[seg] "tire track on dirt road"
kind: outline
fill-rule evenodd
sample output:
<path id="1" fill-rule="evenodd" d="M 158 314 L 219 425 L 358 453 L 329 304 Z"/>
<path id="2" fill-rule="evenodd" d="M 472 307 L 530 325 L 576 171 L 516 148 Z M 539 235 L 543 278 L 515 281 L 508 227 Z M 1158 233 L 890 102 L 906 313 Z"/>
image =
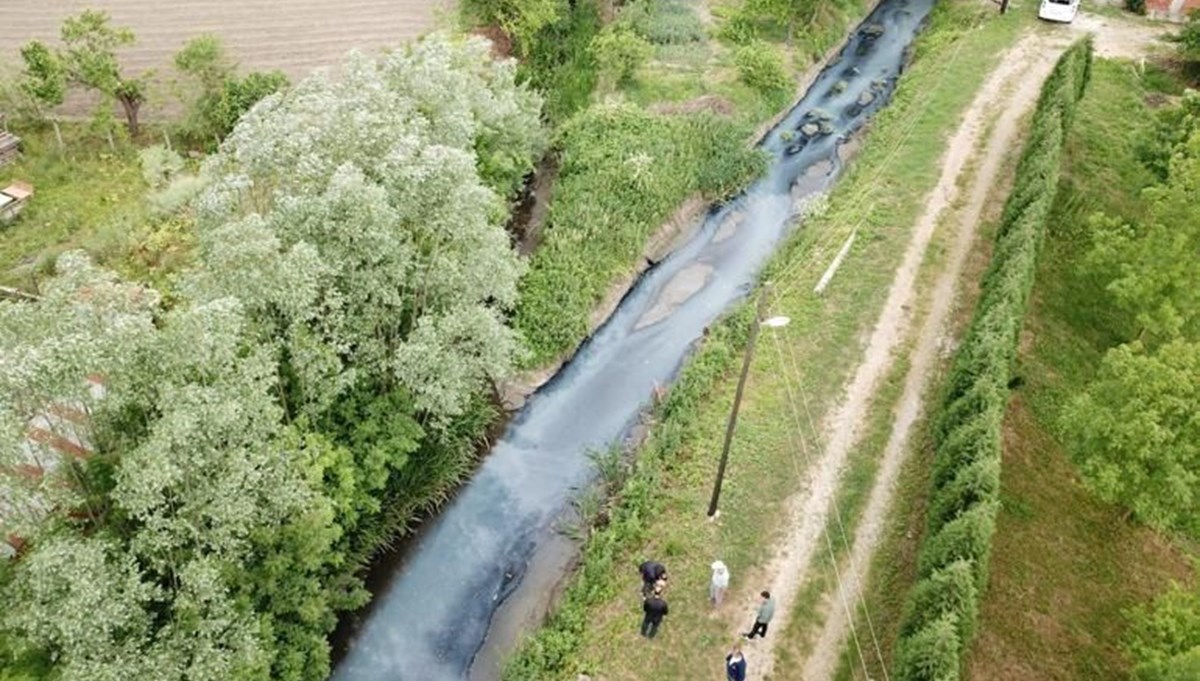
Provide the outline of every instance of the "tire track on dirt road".
<path id="1" fill-rule="evenodd" d="M 981 88 L 947 147 L 938 183 L 928 198 L 925 212 L 918 221 L 890 287 L 885 304 L 869 338 L 863 357 L 839 403 L 822 424 L 824 447 L 818 450 L 804 487 L 787 504 L 790 532 L 765 572 L 771 579 L 770 589 L 778 601 L 777 615 L 771 626 L 779 633 L 787 629 L 797 593 L 809 572 L 834 509 L 839 483 L 847 458 L 863 434 L 860 424 L 865 422 L 876 391 L 897 360 L 895 351 L 910 331 L 912 307 L 916 297 L 916 278 L 940 217 L 959 197 L 958 180 L 986 129 L 990 111 L 1003 100 L 1003 84 L 1020 77 L 1028 67 L 1036 38 L 1026 38 L 1009 50 Z M 769 678 L 774 670 L 775 648 L 779 635 L 752 643 L 755 663 L 748 678 L 755 680 Z M 856 600 L 847 593 L 840 600 L 855 608 Z M 806 680 L 825 678 L 804 674 Z M 852 563 L 850 570 L 856 572 L 861 567 Z M 831 653 L 835 664 L 839 649 Z"/>
<path id="2" fill-rule="evenodd" d="M 947 225 L 955 229 L 947 263 L 938 277 L 912 354 L 902 393 L 894 409 L 892 427 L 866 507 L 854 537 L 853 547 L 847 566 L 843 568 L 839 602 L 860 603 L 872 557 L 886 523 L 900 471 L 909 452 L 908 439 L 922 410 L 923 398 L 944 341 L 946 325 L 954 309 L 956 292 L 991 194 L 1001 181 L 1007 152 L 1016 147 L 1022 135 L 1022 123 L 1037 101 L 1043 82 L 1069 42 L 1028 35 L 1008 51 L 974 100 L 951 144 L 951 156 L 958 159 L 955 149 L 973 150 L 979 146 L 992 111 L 1000 111 L 990 135 L 976 155 L 980 162 L 966 192 L 966 204 Z M 801 677 L 813 681 L 833 678 L 851 622 L 844 608 L 831 607 Z M 921 222 L 940 223 L 944 209 L 958 199 L 958 171 L 952 172 L 951 163 L 947 163 L 935 193 L 948 192 L 951 199 L 938 206 L 932 200 Z"/>

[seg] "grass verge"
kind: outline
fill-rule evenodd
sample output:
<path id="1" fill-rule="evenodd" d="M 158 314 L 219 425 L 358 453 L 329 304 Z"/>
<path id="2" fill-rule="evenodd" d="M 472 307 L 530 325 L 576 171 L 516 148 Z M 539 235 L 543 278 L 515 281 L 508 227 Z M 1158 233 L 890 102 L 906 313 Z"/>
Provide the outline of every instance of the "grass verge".
<path id="1" fill-rule="evenodd" d="M 704 513 L 734 385 L 725 379 L 737 347 L 714 332 L 669 397 L 677 401 L 671 413 L 659 412 L 630 485 L 639 484 L 635 497 L 623 492 L 616 500 L 611 522 L 588 541 L 582 564 L 557 614 L 514 658 L 507 679 L 567 679 L 582 671 L 608 679 L 709 678 L 719 671 L 732 620 L 750 616 L 749 601 L 765 577 L 756 566 L 765 563 L 784 530 L 780 521 L 784 500 L 795 491 L 802 470 L 795 423 L 789 418 L 788 381 L 801 392 L 816 423 L 837 397 L 841 385 L 860 357 L 855 349 L 878 314 L 910 230 L 937 178 L 946 140 L 978 86 L 978 74 L 991 68 L 1004 47 L 1015 39 L 1021 19 L 981 14 L 975 3 L 943 3 L 917 45 L 917 60 L 902 80 L 894 103 L 875 120 L 866 146 L 831 197 L 827 214 L 809 221 L 768 268 L 779 294 L 771 314 L 788 314 L 793 324 L 777 333 L 782 350 L 778 355 L 765 334 L 755 359 L 723 493 L 721 522 L 707 523 Z M 671 614 L 658 639 L 648 644 L 637 639 L 638 607 L 636 566 L 645 555 L 663 559 L 672 570 Z M 824 298 L 814 297 L 809 291 L 846 235 L 857 226 L 860 234 L 853 252 Z M 734 587 L 721 611 L 711 613 L 705 600 L 709 561 L 719 557 L 731 567 Z M 719 352 L 725 361 L 701 381 L 689 380 L 692 365 L 710 366 L 709 352 Z M 816 444 L 807 436 L 802 447 Z"/>

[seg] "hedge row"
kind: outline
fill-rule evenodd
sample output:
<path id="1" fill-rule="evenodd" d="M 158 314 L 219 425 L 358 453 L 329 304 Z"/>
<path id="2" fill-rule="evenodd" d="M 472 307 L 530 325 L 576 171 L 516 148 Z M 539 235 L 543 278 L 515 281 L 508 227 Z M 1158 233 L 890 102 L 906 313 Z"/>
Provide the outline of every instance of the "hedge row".
<path id="1" fill-rule="evenodd" d="M 991 265 L 984 279 L 980 303 L 949 374 L 947 390 L 933 426 L 935 457 L 927 526 L 918 561 L 918 581 L 909 596 L 896 651 L 896 678 L 902 681 L 945 681 L 960 678 L 961 660 L 973 636 L 980 596 L 986 584 L 989 555 L 999 502 L 1002 426 L 1021 328 L 1047 218 L 1056 191 L 1063 140 L 1090 74 L 1093 44 L 1086 38 L 1066 51 L 1043 86 L 1027 143 L 1018 166 L 1016 183 L 1003 211 Z"/>

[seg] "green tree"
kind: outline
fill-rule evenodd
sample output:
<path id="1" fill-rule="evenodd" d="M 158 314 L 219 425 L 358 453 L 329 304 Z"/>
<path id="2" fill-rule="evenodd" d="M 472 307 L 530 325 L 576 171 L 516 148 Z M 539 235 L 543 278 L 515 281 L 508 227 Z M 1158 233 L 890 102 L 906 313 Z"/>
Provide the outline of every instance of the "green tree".
<path id="1" fill-rule="evenodd" d="M 138 114 L 146 96 L 148 72 L 136 77 L 125 77 L 115 54 L 118 49 L 132 45 L 136 41 L 133 32 L 127 28 L 110 26 L 110 16 L 106 12 L 89 9 L 64 21 L 61 32 L 64 49 L 60 56 L 70 82 L 100 92 L 107 100 L 119 103 L 125 115 L 129 134 L 136 137 L 139 129 Z"/>
<path id="2" fill-rule="evenodd" d="M 481 22 L 498 26 L 509 36 L 518 54 L 529 56 L 534 43 L 535 36 L 545 28 L 559 21 L 568 12 L 568 4 L 566 0 L 468 0 L 463 6 L 469 14 Z"/>
<path id="3" fill-rule="evenodd" d="M 1200 592 L 1173 584 L 1169 590 L 1155 599 L 1153 603 L 1133 608 L 1129 614 L 1129 633 L 1126 648 L 1135 665 L 1135 678 L 1139 681 L 1189 681 L 1200 677 Z"/>
<path id="4" fill-rule="evenodd" d="M 1096 381 L 1066 408 L 1063 418 L 1069 448 L 1087 480 L 1103 499 L 1128 506 L 1140 519 L 1158 528 L 1179 528 L 1194 532 L 1200 530 L 1197 514 L 1200 509 L 1200 419 L 1195 418 L 1200 411 L 1200 344 L 1175 340 L 1148 354 L 1137 342 L 1111 349 L 1103 360 Z"/>
<path id="5" fill-rule="evenodd" d="M 184 101 L 189 111 L 186 134 L 194 140 L 212 148 L 228 135 L 242 115 L 263 98 L 288 87 L 289 81 L 281 71 L 253 72 L 240 79 L 236 74 L 236 65 L 227 55 L 223 45 L 216 36 L 204 35 L 190 40 L 174 58 L 175 68 L 196 83 L 195 94 Z"/>
<path id="6" fill-rule="evenodd" d="M 1096 218 L 1094 244 L 1085 265 L 1098 277 L 1109 282 L 1107 287 L 1116 301 L 1139 325 L 1144 340 L 1152 344 L 1180 336 L 1191 338 L 1200 337 L 1200 280 L 1195 276 L 1200 270 L 1200 201 L 1196 201 L 1196 188 L 1200 182 L 1200 134 L 1194 134 L 1186 142 L 1178 144 L 1169 165 L 1169 176 L 1166 183 L 1146 190 L 1145 195 L 1149 208 L 1143 221 L 1128 224 L 1102 216 Z"/>
<path id="7" fill-rule="evenodd" d="M 62 104 L 65 98 L 67 82 L 65 68 L 58 55 L 41 42 L 31 41 L 21 48 L 21 55 L 25 66 L 20 88 L 38 106 L 39 114 L 47 118 L 52 124 L 60 150 L 64 145 L 62 135 L 57 119 L 51 110 Z"/>

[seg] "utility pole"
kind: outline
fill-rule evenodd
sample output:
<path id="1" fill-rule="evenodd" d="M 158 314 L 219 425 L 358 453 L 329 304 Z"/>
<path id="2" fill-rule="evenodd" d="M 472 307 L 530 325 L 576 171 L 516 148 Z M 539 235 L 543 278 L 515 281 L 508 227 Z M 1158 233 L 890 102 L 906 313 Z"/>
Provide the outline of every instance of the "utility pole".
<path id="1" fill-rule="evenodd" d="M 751 328 L 747 343 L 741 372 L 737 386 L 724 440 L 723 448 L 707 514 L 710 520 L 715 518 L 718 512 L 718 504 L 740 406 L 756 343 L 766 309 L 768 296 L 771 286 L 769 282 L 764 284 L 758 298 L 755 320 Z"/>

